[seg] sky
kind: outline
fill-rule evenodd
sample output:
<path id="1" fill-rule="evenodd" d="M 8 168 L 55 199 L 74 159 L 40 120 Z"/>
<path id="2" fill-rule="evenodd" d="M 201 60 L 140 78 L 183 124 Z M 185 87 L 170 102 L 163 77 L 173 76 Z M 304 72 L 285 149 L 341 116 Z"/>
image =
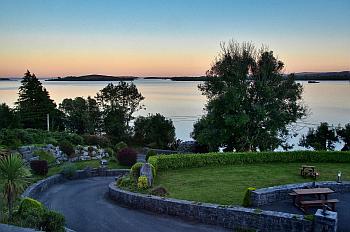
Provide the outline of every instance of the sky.
<path id="1" fill-rule="evenodd" d="M 239 42 L 252 41 L 256 46 L 267 45 L 286 64 L 285 72 L 326 71 L 335 71 L 350 70 L 350 0 L 240 0 L 112 0 L 0 0 L 0 77 L 21 77 L 27 69 L 41 77 L 50 77 L 91 74 L 150 76 L 191 76 L 204 75 L 211 65 L 220 50 L 220 43 L 234 39 Z"/>

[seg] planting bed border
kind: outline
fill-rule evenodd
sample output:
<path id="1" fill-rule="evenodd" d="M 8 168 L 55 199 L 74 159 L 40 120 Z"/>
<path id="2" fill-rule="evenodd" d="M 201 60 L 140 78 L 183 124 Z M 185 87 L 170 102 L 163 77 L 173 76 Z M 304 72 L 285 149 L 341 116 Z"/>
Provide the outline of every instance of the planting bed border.
<path id="1" fill-rule="evenodd" d="M 192 220 L 207 224 L 223 226 L 223 227 L 236 230 L 240 229 L 247 230 L 270 231 L 313 232 L 318 228 L 327 229 L 324 231 L 335 232 L 337 229 L 337 212 L 329 212 L 328 217 L 321 214 L 321 210 L 317 210 L 313 221 L 308 220 L 302 215 L 248 208 L 236 206 L 224 206 L 215 204 L 203 203 L 155 196 L 132 192 L 120 189 L 112 182 L 109 186 L 109 197 L 113 200 L 119 203 L 135 209 L 143 209 L 162 214 L 177 216 L 188 220 Z"/>

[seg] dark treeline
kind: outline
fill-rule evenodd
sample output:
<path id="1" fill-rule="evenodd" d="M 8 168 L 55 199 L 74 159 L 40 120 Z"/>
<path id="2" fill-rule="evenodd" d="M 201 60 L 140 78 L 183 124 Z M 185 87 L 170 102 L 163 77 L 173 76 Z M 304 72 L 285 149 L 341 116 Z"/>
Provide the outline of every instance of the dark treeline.
<path id="1" fill-rule="evenodd" d="M 170 147 L 175 141 L 175 129 L 172 121 L 159 114 L 136 118 L 135 127 L 130 124 L 135 119 L 132 114 L 145 107 L 140 103 L 145 99 L 134 84 L 121 81 L 117 85 L 109 84 L 97 93 L 95 97 L 78 97 L 74 99 L 67 98 L 62 101 L 58 107 L 50 97 L 49 93 L 42 85 L 35 75 L 27 71 L 22 79 L 19 91 L 19 96 L 14 108 L 10 108 L 5 104 L 0 104 L 0 129 L 9 129 L 28 128 L 46 130 L 48 126 L 47 121 L 49 116 L 49 129 L 53 131 L 65 131 L 75 133 L 79 135 L 93 135 L 107 138 L 114 143 L 125 141 L 129 143 L 138 142 L 138 145 L 148 145 L 165 149 Z"/>

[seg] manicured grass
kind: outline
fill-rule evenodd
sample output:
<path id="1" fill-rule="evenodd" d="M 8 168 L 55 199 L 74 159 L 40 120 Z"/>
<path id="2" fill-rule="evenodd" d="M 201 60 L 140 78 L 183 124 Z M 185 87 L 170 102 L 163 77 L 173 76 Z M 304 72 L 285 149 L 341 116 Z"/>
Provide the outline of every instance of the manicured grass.
<path id="1" fill-rule="evenodd" d="M 299 168 L 305 163 L 271 163 L 269 164 L 259 164 L 231 165 L 216 167 L 209 167 L 182 169 L 164 171 L 158 172 L 155 185 L 160 185 L 166 188 L 170 194 L 169 197 L 174 198 L 190 200 L 200 202 L 216 203 L 226 205 L 241 205 L 245 191 L 249 187 L 253 187 L 260 188 L 292 183 L 309 182 L 313 181 L 312 177 L 305 179 L 300 176 Z M 314 165 L 320 174 L 319 181 L 329 180 L 334 181 L 339 170 L 342 171 L 342 180 L 350 180 L 350 163 L 308 163 L 308 165 Z"/>

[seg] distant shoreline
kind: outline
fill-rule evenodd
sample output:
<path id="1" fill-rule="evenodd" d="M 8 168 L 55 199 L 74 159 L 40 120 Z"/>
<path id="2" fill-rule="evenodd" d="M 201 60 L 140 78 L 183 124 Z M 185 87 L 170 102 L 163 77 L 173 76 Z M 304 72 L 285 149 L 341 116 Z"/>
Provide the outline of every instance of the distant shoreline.
<path id="1" fill-rule="evenodd" d="M 0 81 L 8 81 L 12 79 L 9 78 L 0 78 Z"/>

